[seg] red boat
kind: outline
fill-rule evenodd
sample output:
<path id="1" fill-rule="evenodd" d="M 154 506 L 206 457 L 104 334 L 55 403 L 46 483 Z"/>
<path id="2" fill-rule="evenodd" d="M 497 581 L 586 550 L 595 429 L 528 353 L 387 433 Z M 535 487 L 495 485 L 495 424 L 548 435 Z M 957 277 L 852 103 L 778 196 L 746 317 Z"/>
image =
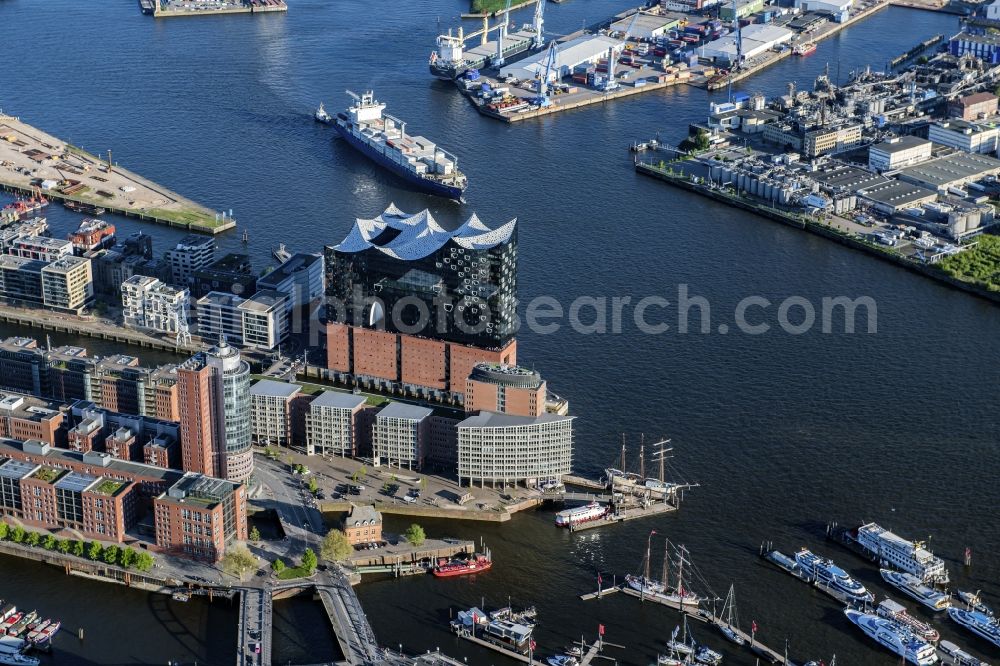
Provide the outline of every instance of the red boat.
<path id="1" fill-rule="evenodd" d="M 477 555 L 473 558 L 462 560 L 456 560 L 446 561 L 442 559 L 433 571 L 433 575 L 437 577 L 450 577 L 477 573 L 487 571 L 492 567 L 492 561 L 487 557 L 483 555 Z"/>

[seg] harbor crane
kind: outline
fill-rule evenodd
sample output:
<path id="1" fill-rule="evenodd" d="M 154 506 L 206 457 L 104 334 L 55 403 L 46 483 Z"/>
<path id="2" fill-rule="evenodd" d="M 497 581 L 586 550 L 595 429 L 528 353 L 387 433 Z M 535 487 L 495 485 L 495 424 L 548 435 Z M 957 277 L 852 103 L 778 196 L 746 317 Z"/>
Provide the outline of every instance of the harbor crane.
<path id="1" fill-rule="evenodd" d="M 509 25 L 510 12 L 512 0 L 506 0 L 504 12 L 504 20 L 500 23 L 497 37 L 497 49 L 496 56 L 493 60 L 492 64 L 496 67 L 501 67 L 505 61 L 503 54 L 503 47 Z"/>
<path id="2" fill-rule="evenodd" d="M 552 104 L 549 98 L 548 91 L 548 83 L 554 66 L 558 69 L 558 49 L 554 40 L 550 42 L 547 55 L 545 68 L 542 77 L 539 81 L 539 94 L 538 103 L 541 108 L 546 108 Z"/>
<path id="3" fill-rule="evenodd" d="M 537 0 L 533 18 L 533 27 L 535 35 L 533 41 L 533 48 L 540 49 L 544 47 L 544 36 L 543 32 L 544 22 L 544 11 L 547 0 Z"/>

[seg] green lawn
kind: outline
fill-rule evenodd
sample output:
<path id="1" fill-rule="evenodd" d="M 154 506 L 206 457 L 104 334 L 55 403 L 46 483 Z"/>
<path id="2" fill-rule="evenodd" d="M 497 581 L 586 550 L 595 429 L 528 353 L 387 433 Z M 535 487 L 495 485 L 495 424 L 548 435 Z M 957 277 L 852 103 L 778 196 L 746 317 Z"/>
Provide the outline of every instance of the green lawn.
<path id="1" fill-rule="evenodd" d="M 308 569 L 301 567 L 289 567 L 277 574 L 277 578 L 281 580 L 289 580 L 307 577 L 311 575 Z"/>
<path id="2" fill-rule="evenodd" d="M 981 284 L 991 291 L 1000 291 L 1000 236 L 984 234 L 976 239 L 976 245 L 970 249 L 944 259 L 937 264 L 939 268 L 952 277 Z"/>
<path id="3" fill-rule="evenodd" d="M 143 211 L 147 214 L 162 219 L 185 224 L 190 224 L 210 228 L 215 228 L 222 224 L 222 220 L 216 220 L 214 214 L 208 214 L 196 211 L 156 208 Z"/>
<path id="4" fill-rule="evenodd" d="M 491 13 L 504 10 L 506 5 L 506 0 L 471 0 L 471 13 Z M 525 4 L 525 0 L 511 0 L 511 6 L 516 7 L 521 4 Z"/>

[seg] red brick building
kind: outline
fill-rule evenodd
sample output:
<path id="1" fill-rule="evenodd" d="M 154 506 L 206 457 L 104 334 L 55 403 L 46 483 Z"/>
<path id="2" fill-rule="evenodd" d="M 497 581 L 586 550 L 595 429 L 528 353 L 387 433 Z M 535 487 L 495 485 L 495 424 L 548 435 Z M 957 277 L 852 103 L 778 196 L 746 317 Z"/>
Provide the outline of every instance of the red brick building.
<path id="1" fill-rule="evenodd" d="M 209 561 L 218 561 L 224 555 L 227 543 L 233 540 L 247 540 L 247 530 L 245 486 L 193 473 L 187 473 L 164 493 L 154 500 L 156 543 L 159 548 L 173 554 Z"/>
<path id="2" fill-rule="evenodd" d="M 6 516 L 20 520 L 25 526 L 54 530 L 72 530 L 84 537 L 121 543 L 126 540 L 126 531 L 136 523 L 139 489 L 135 482 L 118 480 L 36 463 L 9 459 L 0 463 L 0 510 Z"/>
<path id="3" fill-rule="evenodd" d="M 546 399 L 546 383 L 536 371 L 514 366 L 483 363 L 476 366 L 466 381 L 464 407 L 467 412 L 486 411 L 505 413 L 521 416 L 539 417 L 545 411 Z"/>
<path id="4" fill-rule="evenodd" d="M 975 120 L 990 117 L 997 114 L 998 108 L 998 97 L 992 93 L 980 92 L 950 100 L 948 107 L 948 116 L 955 118 L 960 118 L 964 120 Z"/>
<path id="5" fill-rule="evenodd" d="M 58 446 L 64 446 L 66 442 L 66 417 L 59 404 L 24 395 L 11 394 L 0 398 L 0 436 L 23 440 L 34 439 Z"/>
<path id="6" fill-rule="evenodd" d="M 350 510 L 344 519 L 343 530 L 349 542 L 353 545 L 365 543 L 380 542 L 382 538 L 382 515 L 373 506 L 352 504 Z"/>

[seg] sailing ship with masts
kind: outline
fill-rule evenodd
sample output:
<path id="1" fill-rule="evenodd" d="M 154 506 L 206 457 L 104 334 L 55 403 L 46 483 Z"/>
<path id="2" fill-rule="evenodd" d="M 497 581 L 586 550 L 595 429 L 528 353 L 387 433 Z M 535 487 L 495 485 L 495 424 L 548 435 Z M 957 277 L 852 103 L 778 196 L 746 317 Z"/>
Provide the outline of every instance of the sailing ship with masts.
<path id="1" fill-rule="evenodd" d="M 656 533 L 655 529 L 649 534 L 645 556 L 642 565 L 643 575 L 627 575 L 625 579 L 628 586 L 639 593 L 643 597 L 649 597 L 673 605 L 698 606 L 704 598 L 694 593 L 688 585 L 685 576 L 690 574 L 691 569 L 688 551 L 683 545 L 675 547 L 672 554 L 669 540 L 665 539 L 661 579 L 655 580 L 651 574 L 652 538 Z M 670 574 L 671 563 L 676 567 L 676 584 L 671 585 Z"/>

